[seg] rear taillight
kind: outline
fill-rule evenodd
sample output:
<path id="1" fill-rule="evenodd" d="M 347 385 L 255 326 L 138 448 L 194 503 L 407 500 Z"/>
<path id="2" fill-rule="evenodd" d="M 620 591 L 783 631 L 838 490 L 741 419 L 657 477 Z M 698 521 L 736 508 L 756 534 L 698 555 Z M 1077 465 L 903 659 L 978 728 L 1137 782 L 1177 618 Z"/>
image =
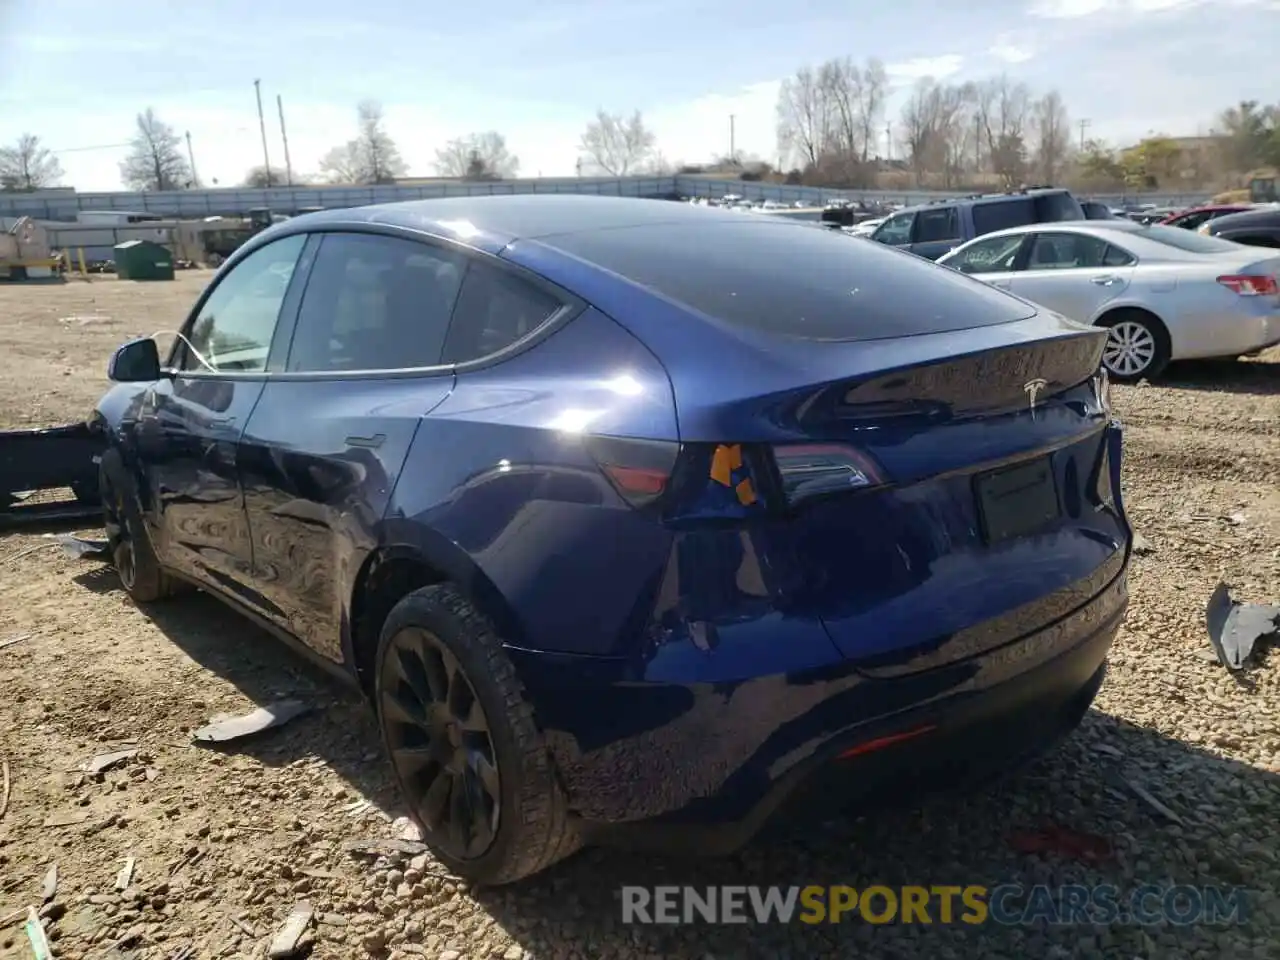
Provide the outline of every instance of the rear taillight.
<path id="1" fill-rule="evenodd" d="M 668 489 L 681 447 L 677 442 L 595 436 L 586 439 L 588 450 L 610 483 L 623 499 L 634 506 L 645 506 L 661 498 Z"/>
<path id="2" fill-rule="evenodd" d="M 773 446 L 773 455 L 787 503 L 791 505 L 817 497 L 850 492 L 880 485 L 884 480 L 879 468 L 868 456 L 853 448 L 842 444 L 791 444 Z"/>
<path id="3" fill-rule="evenodd" d="M 1217 281 L 1242 296 L 1272 296 L 1280 292 L 1280 288 L 1274 275 L 1226 275 L 1218 277 Z"/>

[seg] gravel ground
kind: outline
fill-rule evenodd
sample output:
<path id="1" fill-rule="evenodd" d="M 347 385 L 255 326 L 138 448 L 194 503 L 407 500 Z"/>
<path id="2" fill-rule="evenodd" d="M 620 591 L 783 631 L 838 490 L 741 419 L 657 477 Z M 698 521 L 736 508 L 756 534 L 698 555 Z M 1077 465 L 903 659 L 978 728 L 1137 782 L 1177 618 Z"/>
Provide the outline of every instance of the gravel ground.
<path id="1" fill-rule="evenodd" d="M 1160 385 L 1116 389 L 1116 403 L 1128 429 L 1125 495 L 1135 524 L 1152 548 L 1133 563 L 1131 608 L 1097 704 L 1078 733 L 1052 754 L 1001 785 L 961 797 L 935 797 L 910 810 L 778 828 L 733 858 L 693 862 L 591 850 L 516 888 L 478 892 L 449 877 L 429 855 L 370 858 L 348 852 L 348 841 L 393 837 L 401 811 L 369 715 L 358 699 L 201 594 L 141 612 L 126 599 L 109 569 L 69 558 L 38 536 L 0 538 L 0 639 L 31 636 L 0 651 L 0 756 L 10 768 L 10 798 L 0 826 L 0 958 L 32 956 L 14 912 L 41 901 L 42 884 L 54 864 L 59 878 L 45 920 L 58 957 L 262 957 L 272 934 L 297 902 L 315 909 L 304 944 L 314 957 L 544 958 L 925 957 L 1275 958 L 1280 911 L 1268 892 L 1280 889 L 1280 688 L 1273 659 L 1238 680 L 1205 658 L 1204 604 L 1220 578 L 1243 600 L 1276 600 L 1280 589 L 1280 351 L 1258 360 L 1178 368 Z M 629 884 L 1111 884 L 1126 893 L 1142 884 L 1247 887 L 1254 891 L 1245 923 L 1218 925 L 944 924 L 625 927 L 619 921 L 619 886 Z M 0 427 L 63 421 L 83 415 L 102 388 L 101 371 L 110 348 L 129 335 L 173 326 L 207 274 L 143 286 L 105 278 L 58 287 L 0 287 Z M 210 719 L 284 694 L 304 697 L 317 709 L 241 749 L 218 752 L 191 747 L 187 733 Z M 1018 834 L 1053 826 L 1109 840 L 1110 857 L 1028 852 Z M 78 769 L 90 757 L 134 743 L 139 752 L 98 777 Z M 126 890 L 116 890 L 125 864 L 133 863 Z M 1127 785 L 1138 784 L 1175 820 Z"/>

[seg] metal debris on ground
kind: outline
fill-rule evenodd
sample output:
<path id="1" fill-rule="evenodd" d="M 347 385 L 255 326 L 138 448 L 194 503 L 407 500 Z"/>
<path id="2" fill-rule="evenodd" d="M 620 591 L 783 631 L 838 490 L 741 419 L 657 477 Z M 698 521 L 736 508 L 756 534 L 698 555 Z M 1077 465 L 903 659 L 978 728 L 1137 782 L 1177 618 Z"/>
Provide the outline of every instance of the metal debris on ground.
<path id="1" fill-rule="evenodd" d="M 129 856 L 124 859 L 124 863 L 119 872 L 116 878 L 115 887 L 118 891 L 126 891 L 131 884 L 136 862 L 135 857 Z"/>
<path id="2" fill-rule="evenodd" d="M 258 934 L 256 930 L 240 918 L 232 915 L 228 917 L 229 921 L 247 936 L 254 939 L 258 938 Z"/>
<path id="3" fill-rule="evenodd" d="M 59 536 L 58 540 L 64 551 L 69 557 L 83 559 L 110 559 L 110 543 L 105 539 L 79 537 L 68 534 Z"/>
<path id="4" fill-rule="evenodd" d="M 310 903 L 302 902 L 295 905 L 286 919 L 274 936 L 268 948 L 267 954 L 268 958 L 288 958 L 296 955 L 302 938 L 314 917 L 314 909 Z"/>
<path id="5" fill-rule="evenodd" d="M 84 772 L 91 777 L 96 777 L 138 755 L 139 749 L 137 746 L 104 753 L 96 755 L 83 765 Z"/>
<path id="6" fill-rule="evenodd" d="M 70 811 L 49 815 L 42 824 L 46 828 L 72 826 L 83 824 L 92 816 L 87 812 L 79 811 Z"/>
<path id="7" fill-rule="evenodd" d="M 372 857 L 404 855 L 413 855 L 427 852 L 429 848 L 424 843 L 393 838 L 384 838 L 368 840 L 353 840 L 345 842 L 343 847 L 349 854 Z"/>
<path id="8" fill-rule="evenodd" d="M 34 953 L 36 960 L 50 960 L 52 956 L 52 951 L 42 923 L 34 907 L 28 907 L 27 920 L 24 928 Z"/>
<path id="9" fill-rule="evenodd" d="M 1181 826 L 1185 825 L 1184 819 L 1178 814 L 1158 799 L 1142 786 L 1118 774 L 1118 781 L 1145 803 L 1154 811 L 1170 821 Z"/>
<path id="10" fill-rule="evenodd" d="M 32 638 L 34 634 L 24 634 L 15 637 L 0 641 L 0 650 L 13 646 L 24 641 Z"/>
<path id="11" fill-rule="evenodd" d="M 285 723 L 308 712 L 312 708 L 299 700 L 283 700 L 259 708 L 245 715 L 215 721 L 193 732 L 193 740 L 198 743 L 223 743 L 255 735 Z"/>
<path id="12" fill-rule="evenodd" d="M 1141 556 L 1148 555 L 1154 552 L 1154 547 L 1142 534 L 1135 532 L 1133 535 L 1133 554 Z"/>
<path id="13" fill-rule="evenodd" d="M 1206 622 L 1211 644 L 1220 662 L 1232 670 L 1240 671 L 1257 649 L 1260 641 L 1274 641 L 1280 631 L 1280 605 L 1258 604 L 1243 604 L 1232 600 L 1226 583 L 1218 583 L 1206 607 Z"/>
<path id="14" fill-rule="evenodd" d="M 57 864 L 53 863 L 50 867 L 42 883 L 41 897 L 43 904 L 53 900 L 56 895 L 58 883 L 58 871 Z"/>

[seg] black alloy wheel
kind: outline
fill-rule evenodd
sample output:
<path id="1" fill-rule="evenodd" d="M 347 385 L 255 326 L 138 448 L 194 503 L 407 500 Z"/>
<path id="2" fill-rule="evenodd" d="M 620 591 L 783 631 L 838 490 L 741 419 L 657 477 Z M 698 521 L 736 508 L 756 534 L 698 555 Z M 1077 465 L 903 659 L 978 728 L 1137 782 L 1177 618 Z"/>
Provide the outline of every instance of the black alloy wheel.
<path id="1" fill-rule="evenodd" d="M 386 740 L 395 770 L 409 797 L 414 798 L 417 816 L 430 834 L 430 841 L 448 856 L 460 861 L 474 860 L 488 852 L 498 834 L 502 809 L 501 778 L 490 724 L 475 690 L 454 654 L 431 631 L 410 625 L 392 635 L 385 655 L 379 701 Z"/>

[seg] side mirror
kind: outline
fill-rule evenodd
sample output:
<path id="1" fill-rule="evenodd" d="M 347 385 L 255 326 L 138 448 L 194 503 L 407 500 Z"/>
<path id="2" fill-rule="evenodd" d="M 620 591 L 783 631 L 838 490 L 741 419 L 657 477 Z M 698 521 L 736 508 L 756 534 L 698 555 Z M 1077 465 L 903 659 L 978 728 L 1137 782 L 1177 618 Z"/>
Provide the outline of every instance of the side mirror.
<path id="1" fill-rule="evenodd" d="M 116 349 L 109 363 L 107 374 L 109 379 L 114 382 L 148 382 L 160 379 L 162 375 L 157 344 L 150 338 L 140 338 L 128 342 Z"/>

